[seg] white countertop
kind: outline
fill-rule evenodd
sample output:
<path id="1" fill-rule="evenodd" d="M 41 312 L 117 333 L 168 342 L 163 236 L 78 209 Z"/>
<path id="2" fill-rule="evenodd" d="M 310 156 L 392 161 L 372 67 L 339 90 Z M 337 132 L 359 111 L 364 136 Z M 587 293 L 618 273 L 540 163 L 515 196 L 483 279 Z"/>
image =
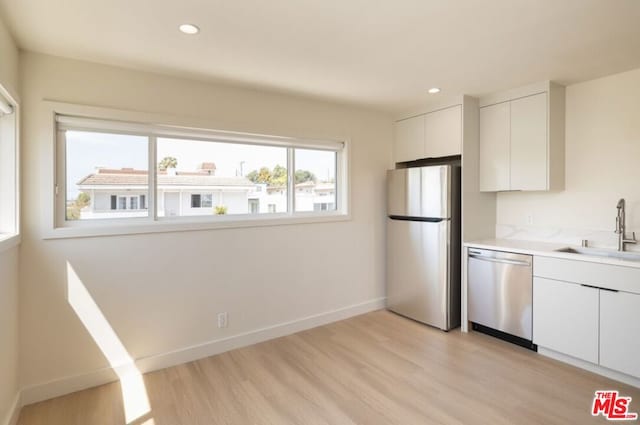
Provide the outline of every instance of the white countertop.
<path id="1" fill-rule="evenodd" d="M 640 261 L 634 261 L 608 257 L 593 256 L 582 254 L 559 252 L 557 250 L 571 247 L 578 248 L 578 247 L 566 244 L 553 243 L 523 240 L 501 239 L 487 239 L 463 243 L 465 247 L 474 248 L 495 250 L 515 253 L 549 257 L 613 265 L 627 267 L 640 268 Z"/>

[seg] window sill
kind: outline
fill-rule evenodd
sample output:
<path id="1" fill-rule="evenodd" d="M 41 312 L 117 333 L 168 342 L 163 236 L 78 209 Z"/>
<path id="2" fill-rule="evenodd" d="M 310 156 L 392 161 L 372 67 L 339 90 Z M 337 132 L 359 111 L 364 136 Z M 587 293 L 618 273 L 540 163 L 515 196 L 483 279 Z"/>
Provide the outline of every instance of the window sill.
<path id="1" fill-rule="evenodd" d="M 21 236 L 18 234 L 0 234 L 0 253 L 7 250 L 12 248 L 20 244 L 21 240 Z"/>
<path id="2" fill-rule="evenodd" d="M 154 222 L 140 222 L 133 224 L 112 224 L 86 223 L 87 225 L 54 228 L 44 235 L 43 239 L 48 240 L 74 238 L 99 237 L 142 234 L 195 231 L 273 226 L 337 222 L 352 220 L 349 213 L 336 212 L 328 214 L 319 215 L 314 213 L 307 214 L 303 213 L 294 216 L 286 215 L 280 215 L 276 217 L 261 218 L 247 217 L 240 218 L 234 217 L 226 217 L 213 221 L 187 217 L 172 219 L 159 219 Z"/>

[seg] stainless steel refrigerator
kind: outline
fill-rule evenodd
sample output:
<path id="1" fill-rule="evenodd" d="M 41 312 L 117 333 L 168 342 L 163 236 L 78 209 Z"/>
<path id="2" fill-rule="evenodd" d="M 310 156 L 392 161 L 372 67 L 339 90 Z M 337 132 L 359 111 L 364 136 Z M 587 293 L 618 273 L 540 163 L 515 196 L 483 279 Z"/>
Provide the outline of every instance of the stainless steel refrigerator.
<path id="1" fill-rule="evenodd" d="M 387 174 L 387 309 L 402 315 L 446 331 L 460 326 L 460 252 L 460 167 L 454 164 L 389 170 Z"/>

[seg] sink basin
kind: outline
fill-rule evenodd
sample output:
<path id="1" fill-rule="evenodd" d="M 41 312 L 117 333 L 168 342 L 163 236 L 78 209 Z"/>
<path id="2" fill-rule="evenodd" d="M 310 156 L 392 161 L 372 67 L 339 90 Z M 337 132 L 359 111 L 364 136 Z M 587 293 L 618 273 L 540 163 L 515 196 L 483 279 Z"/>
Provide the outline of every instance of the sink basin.
<path id="1" fill-rule="evenodd" d="M 640 262 L 640 253 L 622 252 L 610 250 L 590 248 L 573 248 L 569 247 L 556 250 L 556 252 L 562 252 L 583 255 L 601 257 L 624 260 L 629 261 L 635 261 Z"/>

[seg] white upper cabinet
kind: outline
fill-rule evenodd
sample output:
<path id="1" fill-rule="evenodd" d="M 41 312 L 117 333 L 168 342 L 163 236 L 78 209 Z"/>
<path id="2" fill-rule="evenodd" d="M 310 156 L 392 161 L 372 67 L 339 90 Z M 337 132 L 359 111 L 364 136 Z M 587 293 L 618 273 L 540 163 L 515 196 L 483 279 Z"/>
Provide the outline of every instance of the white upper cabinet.
<path id="1" fill-rule="evenodd" d="M 400 120 L 395 123 L 394 154 L 394 162 L 412 161 L 425 158 L 432 158 L 456 155 L 460 155 L 462 150 L 462 105 L 457 105 L 411 118 Z"/>
<path id="2" fill-rule="evenodd" d="M 462 136 L 462 105 L 456 106 L 426 114 L 425 119 L 425 144 L 424 151 L 425 157 L 441 157 L 461 154 Z"/>
<path id="3" fill-rule="evenodd" d="M 600 290 L 600 365 L 633 376 L 640 377 L 640 295 L 621 292 L 615 292 Z"/>
<path id="4" fill-rule="evenodd" d="M 510 102 L 504 102 L 486 107 L 480 109 L 480 140 L 481 140 L 479 156 L 480 156 L 480 191 L 505 191 L 510 189 Z"/>
<path id="5" fill-rule="evenodd" d="M 425 125 L 425 118 L 423 115 L 414 117 L 398 121 L 395 124 L 394 151 L 394 162 L 401 162 L 415 160 L 423 157 L 424 149 Z"/>
<path id="6" fill-rule="evenodd" d="M 533 191 L 560 190 L 564 188 L 564 87 L 548 82 L 538 84 L 485 97 L 480 102 L 480 191 Z"/>
<path id="7" fill-rule="evenodd" d="M 547 159 L 547 92 L 511 101 L 511 134 L 510 173 L 511 187 L 520 190 L 535 191 L 547 190 L 548 186 Z"/>

